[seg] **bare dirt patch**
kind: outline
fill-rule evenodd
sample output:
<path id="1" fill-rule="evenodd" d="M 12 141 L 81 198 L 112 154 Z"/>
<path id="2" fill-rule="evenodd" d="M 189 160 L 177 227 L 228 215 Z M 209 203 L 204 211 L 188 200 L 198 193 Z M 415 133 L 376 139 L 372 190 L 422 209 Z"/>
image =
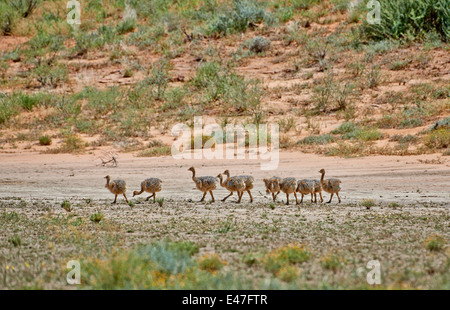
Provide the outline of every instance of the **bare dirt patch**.
<path id="1" fill-rule="evenodd" d="M 188 168 L 193 165 L 197 168 L 198 175 L 216 175 L 229 168 L 232 175 L 251 174 L 256 179 L 254 194 L 256 201 L 270 203 L 270 198 L 265 193 L 262 179 L 274 175 L 283 177 L 310 178 L 320 178 L 319 170 L 324 167 L 327 172 L 326 177 L 336 177 L 343 181 L 341 195 L 344 201 L 354 203 L 367 198 L 382 202 L 394 201 L 411 203 L 422 202 L 447 203 L 450 195 L 446 189 L 450 187 L 450 162 L 437 154 L 404 157 L 400 156 L 377 156 L 357 158 L 334 158 L 296 152 L 281 152 L 279 167 L 274 171 L 261 171 L 259 161 L 239 160 L 175 160 L 171 157 L 140 158 L 128 153 L 119 154 L 119 165 L 115 168 L 100 166 L 100 151 L 91 155 L 79 155 L 59 154 L 55 155 L 22 153 L 0 154 L 0 182 L 6 183 L 1 186 L 0 197 L 38 198 L 42 197 L 62 199 L 72 197 L 97 199 L 114 198 L 104 187 L 104 176 L 108 174 L 115 178 L 124 178 L 127 182 L 129 192 L 139 188 L 141 181 L 149 177 L 157 177 L 164 180 L 163 189 L 159 196 L 181 201 L 189 199 L 196 200 L 201 198 L 201 192 L 196 190 Z M 227 191 L 220 188 L 215 195 L 219 198 L 226 195 Z M 34 182 L 31 187 L 20 182 Z"/>

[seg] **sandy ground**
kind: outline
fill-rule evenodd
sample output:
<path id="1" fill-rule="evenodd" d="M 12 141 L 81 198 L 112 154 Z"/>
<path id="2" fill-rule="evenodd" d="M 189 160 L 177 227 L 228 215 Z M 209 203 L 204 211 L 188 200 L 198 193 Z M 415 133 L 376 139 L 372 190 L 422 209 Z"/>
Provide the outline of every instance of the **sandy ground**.
<path id="1" fill-rule="evenodd" d="M 158 196 L 178 201 L 199 200 L 202 194 L 196 190 L 191 179 L 191 173 L 187 170 L 191 165 L 196 167 L 198 176 L 205 175 L 216 175 L 228 168 L 233 176 L 242 173 L 254 175 L 256 182 L 253 194 L 256 202 L 270 201 L 269 195 L 265 195 L 263 178 L 275 175 L 283 177 L 292 176 L 298 178 L 319 178 L 318 169 L 325 168 L 327 172 L 326 177 L 338 178 L 342 180 L 341 198 L 346 202 L 354 203 L 364 199 L 373 199 L 378 202 L 419 203 L 433 202 L 438 203 L 447 203 L 450 197 L 450 162 L 447 158 L 436 155 L 427 155 L 403 157 L 399 156 L 379 156 L 345 159 L 293 152 L 281 152 L 278 170 L 272 171 L 262 171 L 258 160 L 178 160 L 168 157 L 141 158 L 129 153 L 120 154 L 118 167 L 102 167 L 97 155 L 77 155 L 61 154 L 55 155 L 34 153 L 14 154 L 0 154 L 0 197 L 42 198 L 53 199 L 79 198 L 104 199 L 113 197 L 105 187 L 104 176 L 108 174 L 113 178 L 124 178 L 127 182 L 129 199 L 133 190 L 139 189 L 141 181 L 148 177 L 157 177 L 163 179 L 163 189 Z M 217 200 L 222 199 L 228 192 L 221 188 L 213 192 Z M 242 201 L 247 201 L 249 196 L 245 195 Z M 325 194 L 323 199 L 328 199 L 330 194 Z M 280 196 L 284 201 L 286 196 Z"/>

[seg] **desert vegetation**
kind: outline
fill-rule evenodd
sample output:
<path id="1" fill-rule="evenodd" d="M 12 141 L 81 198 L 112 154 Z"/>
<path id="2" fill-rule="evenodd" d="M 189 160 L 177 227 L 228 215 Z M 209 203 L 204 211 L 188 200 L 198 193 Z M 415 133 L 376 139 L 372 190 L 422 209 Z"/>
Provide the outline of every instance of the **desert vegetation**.
<path id="1" fill-rule="evenodd" d="M 212 116 L 219 123 L 232 121 L 242 123 L 276 122 L 281 124 L 281 147 L 335 156 L 346 156 L 380 154 L 397 154 L 401 155 L 445 152 L 445 131 L 439 131 L 439 137 L 430 138 L 422 129 L 448 116 L 450 91 L 445 73 L 448 66 L 449 10 L 444 1 L 384 1 L 380 24 L 370 25 L 364 17 L 368 14 L 364 1 L 335 0 L 255 1 L 238 0 L 230 1 L 107 1 L 103 4 L 95 0 L 88 1 L 81 9 L 82 23 L 74 28 L 66 22 L 65 1 L 1 1 L 0 29 L 3 35 L 16 40 L 11 46 L 1 48 L 0 63 L 0 127 L 2 148 L 17 148 L 15 132 L 36 131 L 35 135 L 27 135 L 25 142 L 39 142 L 39 136 L 48 135 L 54 142 L 33 148 L 45 152 L 52 148 L 56 152 L 88 152 L 97 148 L 113 146 L 121 151 L 137 152 L 142 156 L 159 156 L 169 154 L 164 145 L 149 149 L 147 145 L 154 139 L 166 141 L 172 126 L 179 122 L 191 124 L 194 115 Z M 410 134 L 418 138 L 414 145 L 391 140 L 386 130 L 410 128 Z M 358 126 L 354 133 L 334 136 L 335 127 L 350 122 Z M 80 138 L 82 147 L 65 147 L 67 132 Z M 405 16 L 394 23 L 395 16 Z M 415 12 L 414 19 L 409 12 Z"/>
<path id="2" fill-rule="evenodd" d="M 81 266 L 81 288 L 100 289 L 346 289 L 371 289 L 366 280 L 366 263 L 376 257 L 382 265 L 382 283 L 377 289 L 449 289 L 448 214 L 444 205 L 411 205 L 361 201 L 361 205 L 344 203 L 338 208 L 324 206 L 320 208 L 305 201 L 301 207 L 289 207 L 280 202 L 271 207 L 266 204 L 217 204 L 213 207 L 189 202 L 182 206 L 176 201 L 167 201 L 162 208 L 156 205 L 151 208 L 139 201 L 132 210 L 126 204 L 112 207 L 109 201 L 71 200 L 72 212 L 66 212 L 57 201 L 25 200 L 18 198 L 5 198 L 0 200 L 0 224 L 6 233 L 1 236 L 0 285 L 3 289 L 66 289 L 72 287 L 65 282 L 67 261 L 77 259 Z"/>

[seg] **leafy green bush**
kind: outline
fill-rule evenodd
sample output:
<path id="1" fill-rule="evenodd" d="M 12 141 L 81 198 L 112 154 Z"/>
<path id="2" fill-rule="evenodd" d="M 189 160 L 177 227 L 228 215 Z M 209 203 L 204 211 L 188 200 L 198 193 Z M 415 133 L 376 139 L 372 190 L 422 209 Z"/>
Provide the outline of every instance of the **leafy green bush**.
<path id="1" fill-rule="evenodd" d="M 435 31 L 441 35 L 442 40 L 447 41 L 450 39 L 450 6 L 448 0 L 380 0 L 381 4 L 381 20 L 380 24 L 370 24 L 364 19 L 362 27 L 364 32 L 369 39 L 379 40 L 383 40 L 387 38 L 398 39 L 414 39 L 423 37 L 428 32 Z"/>
<path id="2" fill-rule="evenodd" d="M 52 141 L 51 137 L 47 136 L 49 135 L 44 135 L 39 138 L 39 143 L 40 145 L 44 145 L 46 146 L 51 145 Z"/>
<path id="3" fill-rule="evenodd" d="M 365 146 L 362 142 L 352 143 L 346 143 L 342 141 L 338 141 L 336 146 L 332 146 L 327 148 L 325 151 L 325 155 L 330 156 L 351 157 L 364 155 Z"/>
<path id="4" fill-rule="evenodd" d="M 30 46 L 31 50 L 38 51 L 36 50 L 46 49 L 51 50 L 49 51 L 56 52 L 62 50 L 64 47 L 64 37 L 61 35 L 57 35 L 43 31 L 39 31 L 36 35 L 31 38 L 27 43 Z"/>
<path id="5" fill-rule="evenodd" d="M 71 204 L 68 200 L 64 200 L 61 205 L 62 208 L 68 212 L 71 212 L 72 210 Z"/>
<path id="6" fill-rule="evenodd" d="M 89 219 L 93 222 L 95 223 L 99 223 L 104 217 L 103 213 L 99 212 L 96 212 L 91 215 Z"/>
<path id="7" fill-rule="evenodd" d="M 343 13 L 345 13 L 348 9 L 350 2 L 350 0 L 331 0 L 331 2 L 333 6 L 333 11 L 337 11 Z"/>
<path id="8" fill-rule="evenodd" d="M 58 65 L 54 66 L 46 64 L 41 64 L 33 70 L 33 74 L 36 78 L 38 82 L 39 82 L 44 86 L 50 87 L 52 88 L 56 88 L 58 84 L 67 81 L 68 77 L 68 73 L 66 68 L 62 65 Z"/>
<path id="9" fill-rule="evenodd" d="M 322 134 L 324 135 L 313 135 L 306 137 L 298 142 L 298 144 L 305 144 L 309 145 L 314 144 L 322 144 L 322 145 L 330 143 L 335 141 L 335 137 L 331 135 L 327 134 Z"/>
<path id="10" fill-rule="evenodd" d="M 23 243 L 20 236 L 18 235 L 14 235 L 14 236 L 9 238 L 8 241 L 15 247 L 21 246 Z"/>
<path id="11" fill-rule="evenodd" d="M 151 92 L 156 93 L 156 99 L 161 99 L 164 95 L 168 85 L 169 77 L 169 70 L 173 67 L 167 58 L 161 58 L 157 63 L 152 66 L 151 74 L 147 81 L 149 85 L 153 86 L 155 90 Z"/>
<path id="12" fill-rule="evenodd" d="M 308 9 L 314 5 L 319 3 L 319 0 L 293 0 L 292 3 L 293 7 L 296 9 L 300 9 L 304 10 Z"/>
<path id="13" fill-rule="evenodd" d="M 0 2 L 0 36 L 6 35 L 11 33 L 15 24 L 17 17 L 16 13 L 11 6 L 10 6 L 5 2 Z"/>
<path id="14" fill-rule="evenodd" d="M 384 137 L 382 133 L 375 128 L 359 128 L 355 133 L 354 138 L 359 140 L 366 141 L 373 141 L 382 139 Z"/>
<path id="15" fill-rule="evenodd" d="M 142 151 L 137 154 L 138 157 L 149 157 L 166 156 L 171 154 L 171 147 L 169 146 L 157 146 Z"/>
<path id="16" fill-rule="evenodd" d="M 359 126 L 351 122 L 345 122 L 337 128 L 330 132 L 333 134 L 341 134 L 342 139 L 356 140 L 369 141 L 378 140 L 383 138 L 383 134 L 375 128 L 368 128 Z"/>
<path id="17" fill-rule="evenodd" d="M 406 143 L 416 144 L 419 140 L 420 139 L 416 136 L 409 134 L 404 136 L 402 135 L 397 134 L 392 136 L 391 136 L 389 140 L 392 141 L 398 142 L 402 144 L 408 144 Z"/>
<path id="18" fill-rule="evenodd" d="M 97 30 L 90 33 L 88 32 L 78 32 L 74 33 L 74 38 L 76 43 L 75 48 L 74 46 L 75 51 L 79 51 L 91 48 L 102 48 L 106 45 L 114 43 L 118 38 L 117 33 L 113 27 L 106 25 L 101 25 Z"/>
<path id="19" fill-rule="evenodd" d="M 10 6 L 16 10 L 21 16 L 25 18 L 31 15 L 34 10 L 37 6 L 40 1 L 38 0 L 9 0 L 9 2 Z"/>
<path id="20" fill-rule="evenodd" d="M 13 97 L 16 103 L 16 104 L 20 106 L 26 110 L 30 111 L 32 110 L 34 106 L 38 105 L 40 102 L 40 97 L 42 96 L 36 95 L 30 95 L 20 92 L 16 94 Z"/>
<path id="21" fill-rule="evenodd" d="M 26 94 L 22 92 L 18 92 L 8 95 L 4 95 L 0 94 L 0 125 L 8 120 L 13 116 L 19 113 L 24 110 L 27 111 L 31 111 L 35 105 L 41 105 L 45 106 L 49 105 L 53 105 L 54 97 L 50 94 L 45 93 L 31 94 Z"/>
<path id="22" fill-rule="evenodd" d="M 116 26 L 116 30 L 118 34 L 124 34 L 132 31 L 137 28 L 136 20 L 132 18 L 127 18 L 121 22 Z"/>
<path id="23" fill-rule="evenodd" d="M 376 205 L 376 203 L 374 199 L 363 199 L 360 204 L 362 206 L 367 208 L 368 209 L 369 209 L 374 206 Z"/>
<path id="24" fill-rule="evenodd" d="M 251 40 L 248 44 L 248 46 L 249 50 L 255 53 L 261 53 L 270 49 L 271 43 L 271 41 L 263 37 L 259 36 L 252 38 Z"/>
<path id="25" fill-rule="evenodd" d="M 433 234 L 429 236 L 428 236 L 426 240 L 425 239 L 425 244 L 428 250 L 431 251 L 440 251 L 444 248 L 446 244 L 446 239 L 442 236 L 437 234 Z"/>
<path id="26" fill-rule="evenodd" d="M 2 124 L 9 120 L 10 118 L 19 113 L 20 110 L 11 98 L 11 96 L 4 95 L 0 94 L 0 124 Z"/>
<path id="27" fill-rule="evenodd" d="M 430 126 L 429 131 L 432 131 L 442 129 L 450 129 L 450 117 L 447 117 L 443 119 L 435 122 L 434 124 Z"/>
<path id="28" fill-rule="evenodd" d="M 262 94 L 262 90 L 259 81 L 255 80 L 246 80 L 231 70 L 215 62 L 209 62 L 202 65 L 198 68 L 196 76 L 191 81 L 192 85 L 200 92 L 202 101 L 206 103 L 214 102 L 219 100 L 223 103 L 221 106 L 222 111 L 228 111 L 233 108 L 239 114 L 250 111 L 255 111 L 259 107 Z"/>
<path id="29" fill-rule="evenodd" d="M 437 130 L 436 130 L 429 133 L 424 137 L 424 144 L 428 147 L 434 149 L 434 148 L 439 149 L 446 148 L 450 147 L 450 129 L 442 128 Z"/>
<path id="30" fill-rule="evenodd" d="M 289 244 L 278 249 L 271 251 L 265 255 L 262 262 L 266 271 L 270 272 L 279 277 L 283 280 L 289 282 L 298 275 L 298 265 L 304 262 L 309 260 L 313 253 L 304 245 L 294 244 Z"/>
<path id="31" fill-rule="evenodd" d="M 344 122 L 337 128 L 330 132 L 333 134 L 345 134 L 353 132 L 357 129 L 357 125 L 355 123 L 351 122 Z"/>
<path id="32" fill-rule="evenodd" d="M 270 24 L 274 22 L 273 18 L 270 13 L 266 12 L 265 8 L 262 7 L 261 4 L 255 1 L 245 0 L 233 0 L 233 6 L 232 10 L 225 14 L 219 16 L 209 25 L 209 29 L 206 31 L 210 34 L 224 34 L 224 35 L 235 32 L 241 32 L 246 30 L 251 25 L 260 23 L 264 21 Z"/>
<path id="33" fill-rule="evenodd" d="M 329 270 L 336 271 L 340 268 L 341 268 L 345 261 L 336 253 L 333 253 L 333 252 L 326 255 L 320 259 L 320 263 L 322 267 Z"/>
<path id="34" fill-rule="evenodd" d="M 107 89 L 103 90 L 99 90 L 91 87 L 87 87 L 81 92 L 74 96 L 76 100 L 81 99 L 87 99 L 88 102 L 87 107 L 95 113 L 95 115 L 103 115 L 110 112 L 115 110 L 117 108 L 121 98 L 121 94 L 120 90 L 116 87 L 111 87 Z"/>
<path id="35" fill-rule="evenodd" d="M 216 272 L 220 270 L 225 264 L 225 262 L 216 254 L 212 254 L 210 255 L 205 255 L 199 258 L 199 268 L 206 271 L 211 272 Z"/>
<path id="36" fill-rule="evenodd" d="M 48 151 L 51 152 L 61 152 L 66 153 L 77 152 L 82 151 L 85 147 L 85 145 L 83 141 L 78 135 L 71 133 L 66 133 L 64 136 L 63 143 L 61 147 L 55 150 Z"/>

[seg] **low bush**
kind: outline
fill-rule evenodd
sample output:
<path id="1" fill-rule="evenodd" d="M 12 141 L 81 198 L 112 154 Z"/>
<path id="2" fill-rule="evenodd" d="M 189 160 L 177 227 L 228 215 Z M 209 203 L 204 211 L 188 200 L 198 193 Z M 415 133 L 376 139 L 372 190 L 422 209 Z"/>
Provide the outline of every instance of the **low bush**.
<path id="1" fill-rule="evenodd" d="M 249 50 L 255 53 L 261 53 L 266 51 L 270 49 L 271 45 L 271 41 L 270 40 L 260 36 L 257 36 L 250 40 L 250 41 L 248 44 L 248 46 Z"/>
<path id="2" fill-rule="evenodd" d="M 423 139 L 424 144 L 428 147 L 432 149 L 441 149 L 450 147 L 450 129 L 444 128 L 440 128 L 442 129 L 435 130 L 425 135 Z"/>
<path id="3" fill-rule="evenodd" d="M 413 40 L 423 38 L 426 33 L 431 32 L 435 32 L 439 34 L 442 40 L 447 41 L 450 39 L 450 6 L 447 0 L 380 0 L 380 23 L 370 23 L 366 20 L 363 20 L 362 28 L 364 33 L 369 39 L 380 40 L 384 40 L 385 38 Z"/>
<path id="4" fill-rule="evenodd" d="M 248 0 L 233 0 L 233 6 L 231 10 L 225 14 L 220 15 L 213 21 L 209 25 L 206 31 L 209 34 L 214 34 L 225 35 L 231 33 L 245 31 L 248 27 L 264 22 L 270 24 L 274 22 L 274 18 L 270 13 L 266 12 L 265 8 L 261 6 L 261 4 L 257 2 Z"/>
<path id="5" fill-rule="evenodd" d="M 314 144 L 318 144 L 322 145 L 334 142 L 335 141 L 335 137 L 329 134 L 325 134 L 321 135 L 313 135 L 306 137 L 298 142 L 298 144 L 304 144 L 309 145 Z"/>
<path id="6" fill-rule="evenodd" d="M 51 145 L 52 144 L 52 140 L 50 136 L 46 135 L 39 137 L 39 144 L 45 146 Z"/>

